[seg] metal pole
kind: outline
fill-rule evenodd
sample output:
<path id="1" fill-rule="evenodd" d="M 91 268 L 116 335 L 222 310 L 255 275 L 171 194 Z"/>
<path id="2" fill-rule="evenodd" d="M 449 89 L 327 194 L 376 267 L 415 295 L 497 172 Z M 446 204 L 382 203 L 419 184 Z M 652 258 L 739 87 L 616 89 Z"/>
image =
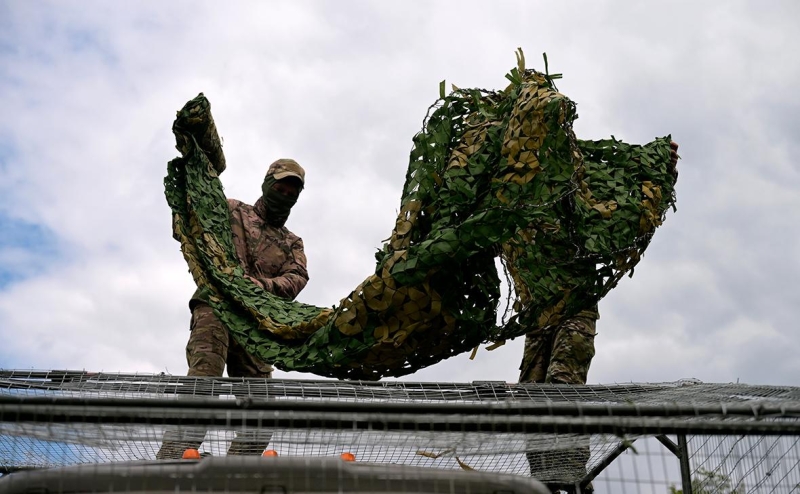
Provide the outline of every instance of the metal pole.
<path id="1" fill-rule="evenodd" d="M 678 448 L 680 453 L 679 457 L 681 472 L 683 494 L 692 494 L 691 476 L 688 445 L 685 435 L 681 434 L 677 436 L 678 444 Z"/>

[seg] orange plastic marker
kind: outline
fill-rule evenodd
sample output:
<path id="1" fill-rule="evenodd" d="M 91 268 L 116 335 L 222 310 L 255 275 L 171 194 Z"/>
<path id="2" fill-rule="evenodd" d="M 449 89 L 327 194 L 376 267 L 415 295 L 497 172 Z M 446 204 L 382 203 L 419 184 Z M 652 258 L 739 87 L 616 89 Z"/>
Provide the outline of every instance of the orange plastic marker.
<path id="1" fill-rule="evenodd" d="M 354 462 L 356 460 L 355 455 L 349 452 L 345 452 L 340 455 L 341 460 L 348 461 Z"/>
<path id="2" fill-rule="evenodd" d="M 267 450 L 262 453 L 262 456 L 267 457 L 275 457 L 279 456 L 277 451 L 270 449 L 271 450 Z"/>
<path id="3" fill-rule="evenodd" d="M 182 459 L 193 459 L 193 460 L 201 458 L 200 454 L 198 450 L 193 448 L 189 448 L 185 450 L 184 451 L 182 455 Z"/>

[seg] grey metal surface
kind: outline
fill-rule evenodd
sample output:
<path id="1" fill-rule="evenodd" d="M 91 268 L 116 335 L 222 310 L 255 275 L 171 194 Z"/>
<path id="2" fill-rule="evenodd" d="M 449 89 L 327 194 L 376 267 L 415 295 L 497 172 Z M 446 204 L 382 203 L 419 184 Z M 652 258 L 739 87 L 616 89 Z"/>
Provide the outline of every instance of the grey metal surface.
<path id="1" fill-rule="evenodd" d="M 289 494 L 312 493 L 319 494 L 352 493 L 489 494 L 549 494 L 549 490 L 536 480 L 517 476 L 481 472 L 451 471 L 396 465 L 380 465 L 347 462 L 331 458 L 308 458 L 212 457 L 196 461 L 186 460 L 133 462 L 65 467 L 47 470 L 19 472 L 0 479 L 0 494 L 47 493 L 175 493 L 186 492 L 233 493 L 244 492 Z"/>

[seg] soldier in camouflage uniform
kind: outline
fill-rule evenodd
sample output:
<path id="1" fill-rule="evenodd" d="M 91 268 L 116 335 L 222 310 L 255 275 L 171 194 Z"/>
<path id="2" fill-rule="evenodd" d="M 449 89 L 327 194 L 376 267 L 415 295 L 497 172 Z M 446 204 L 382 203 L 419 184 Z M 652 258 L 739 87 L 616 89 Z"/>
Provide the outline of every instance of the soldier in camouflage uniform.
<path id="1" fill-rule="evenodd" d="M 308 276 L 302 240 L 284 226 L 291 208 L 295 203 L 304 183 L 304 170 L 293 160 L 284 159 L 274 162 L 269 169 L 262 187 L 263 195 L 251 206 L 235 199 L 228 199 L 234 245 L 241 265 L 247 277 L 260 287 L 280 297 L 293 300 L 307 284 Z M 192 312 L 191 335 L 186 350 L 190 376 L 221 376 L 227 362 L 229 377 L 271 377 L 272 367 L 254 356 L 247 354 L 234 339 L 229 338 L 228 332 L 206 302 L 208 295 L 198 288 L 189 303 Z"/>
<path id="2" fill-rule="evenodd" d="M 306 285 L 308 280 L 303 243 L 301 239 L 286 228 L 284 224 L 304 185 L 305 171 L 292 159 L 281 159 L 274 162 L 269 168 L 262 186 L 262 195 L 253 206 L 234 199 L 228 199 L 233 240 L 239 261 L 247 277 L 258 286 L 280 297 L 293 300 Z M 225 366 L 230 377 L 250 377 L 271 378 L 273 369 L 270 364 L 246 352 L 230 334 L 207 303 L 209 294 L 198 288 L 189 302 L 191 312 L 190 337 L 186 347 L 186 356 L 189 367 L 188 376 L 222 376 Z M 203 438 L 199 431 L 179 433 L 168 433 L 156 458 L 179 458 L 186 448 L 199 448 Z M 254 454 L 261 455 L 270 440 L 270 433 L 239 433 L 228 450 L 228 455 Z"/>
<path id="3" fill-rule="evenodd" d="M 526 336 L 525 345 L 520 370 L 519 383 L 540 383 L 585 385 L 592 358 L 595 354 L 594 339 L 596 335 L 596 322 L 599 318 L 597 305 L 563 321 L 557 325 L 530 332 Z M 555 452 L 532 451 L 527 453 L 532 476 L 544 480 L 557 471 L 579 478 L 586 474 L 585 466 L 590 456 L 590 451 L 588 443 L 582 447 Z M 677 178 L 678 144 L 672 140 L 671 147 L 669 169 Z M 582 492 L 593 492 L 591 484 Z"/>
<path id="4" fill-rule="evenodd" d="M 519 382 L 524 383 L 585 384 L 590 364 L 595 352 L 594 347 L 595 327 L 599 314 L 596 306 L 589 310 L 583 311 L 571 318 L 565 320 L 556 326 L 533 331 L 526 335 L 525 347 L 521 364 Z M 678 144 L 672 140 L 668 169 L 677 179 Z"/>
<path id="5" fill-rule="evenodd" d="M 590 364 L 595 352 L 594 343 L 596 323 L 599 315 L 596 306 L 589 310 L 583 311 L 559 324 L 526 334 L 525 346 L 521 365 L 519 383 L 585 384 Z M 572 449 L 545 451 L 530 451 L 526 454 L 533 477 L 543 481 L 564 476 L 580 479 L 586 475 L 585 467 L 590 457 L 588 437 L 576 437 L 573 441 L 586 444 Z M 592 492 L 591 485 L 582 492 Z M 557 485 L 550 485 L 554 493 Z"/>

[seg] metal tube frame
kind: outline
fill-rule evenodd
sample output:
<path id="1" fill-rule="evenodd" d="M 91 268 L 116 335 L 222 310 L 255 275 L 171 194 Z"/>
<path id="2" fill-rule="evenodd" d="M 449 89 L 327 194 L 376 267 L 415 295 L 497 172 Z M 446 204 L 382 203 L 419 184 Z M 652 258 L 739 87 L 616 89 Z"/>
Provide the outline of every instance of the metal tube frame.
<path id="1" fill-rule="evenodd" d="M 655 437 L 671 452 L 678 458 L 680 466 L 681 474 L 682 490 L 683 494 L 692 494 L 691 475 L 691 468 L 689 460 L 689 452 L 687 439 L 685 434 L 677 434 L 678 444 L 675 443 L 665 435 L 659 435 Z"/>

